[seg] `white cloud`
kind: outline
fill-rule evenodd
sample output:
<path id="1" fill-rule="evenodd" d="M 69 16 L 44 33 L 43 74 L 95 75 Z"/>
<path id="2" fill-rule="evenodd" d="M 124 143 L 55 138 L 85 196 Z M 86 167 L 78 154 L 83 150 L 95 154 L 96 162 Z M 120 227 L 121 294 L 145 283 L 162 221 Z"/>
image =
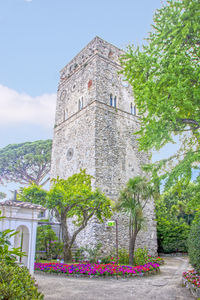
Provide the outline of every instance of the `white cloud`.
<path id="1" fill-rule="evenodd" d="M 19 93 L 5 86 L 0 85 L 0 125 L 7 126 L 5 125 L 20 124 L 24 123 L 40 125 L 47 128 L 52 128 L 54 123 L 55 114 L 56 98 L 56 94 L 46 94 L 36 97 L 32 97 L 27 94 L 23 93 Z"/>

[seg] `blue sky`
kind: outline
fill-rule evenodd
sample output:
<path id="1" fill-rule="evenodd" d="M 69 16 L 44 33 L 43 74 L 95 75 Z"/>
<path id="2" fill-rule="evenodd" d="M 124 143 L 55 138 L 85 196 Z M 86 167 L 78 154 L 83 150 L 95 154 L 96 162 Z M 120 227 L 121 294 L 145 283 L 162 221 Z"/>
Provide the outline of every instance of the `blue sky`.
<path id="1" fill-rule="evenodd" d="M 0 124 L 2 129 L 0 135 L 0 148 L 9 144 L 48 138 L 52 138 L 55 108 L 56 94 L 59 78 L 59 71 L 89 42 L 97 35 L 119 47 L 125 49 L 128 44 L 141 44 L 150 32 L 154 11 L 162 5 L 160 0 L 83 0 L 0 0 L 0 101 L 1 105 L 0 114 Z"/>
<path id="2" fill-rule="evenodd" d="M 59 78 L 59 71 L 85 46 L 97 35 L 118 47 L 125 49 L 128 44 L 142 44 L 151 29 L 154 14 L 156 9 L 160 8 L 162 4 L 160 0 L 75 0 L 0 0 L 0 102 L 1 106 L 0 113 L 0 123 L 1 127 L 0 138 L 0 148 L 9 144 L 35 140 L 52 138 L 55 109 L 56 94 Z M 167 152 L 173 152 L 173 147 L 168 147 Z"/>

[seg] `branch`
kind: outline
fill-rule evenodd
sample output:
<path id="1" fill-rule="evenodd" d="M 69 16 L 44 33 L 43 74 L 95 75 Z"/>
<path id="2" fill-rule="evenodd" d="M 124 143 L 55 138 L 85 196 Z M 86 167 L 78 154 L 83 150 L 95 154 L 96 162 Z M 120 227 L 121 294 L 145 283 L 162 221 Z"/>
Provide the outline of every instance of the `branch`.
<path id="1" fill-rule="evenodd" d="M 56 209 L 58 208 L 53 208 L 54 213 L 55 213 L 56 218 L 60 223 L 61 221 L 61 217 L 58 210 Z"/>
<path id="2" fill-rule="evenodd" d="M 76 238 L 76 237 L 80 231 L 84 229 L 86 226 L 90 218 L 94 215 L 95 211 L 95 208 L 87 217 L 84 213 L 84 219 L 81 226 L 75 231 L 71 239 L 70 243 L 70 247 L 72 246 Z"/>
<path id="3" fill-rule="evenodd" d="M 64 208 L 63 214 L 64 212 L 65 216 L 73 207 L 77 205 L 77 203 L 75 203 L 73 204 L 68 206 Z"/>
<path id="4" fill-rule="evenodd" d="M 143 206 L 142 207 L 142 211 L 146 205 L 148 201 L 148 199 L 147 197 L 146 201 L 145 201 Z M 152 196 L 149 197 L 150 199 L 151 197 Z"/>
<path id="5" fill-rule="evenodd" d="M 195 127 L 191 128 L 191 129 L 195 130 L 199 128 L 200 128 L 200 126 L 199 122 L 196 121 L 192 119 L 188 119 L 187 118 L 183 119 L 177 119 L 178 122 L 181 122 L 185 124 L 189 124 L 196 125 Z"/>
<path id="6" fill-rule="evenodd" d="M 44 186 L 50 179 L 50 177 L 48 177 L 44 182 L 40 184 L 40 186 Z"/>

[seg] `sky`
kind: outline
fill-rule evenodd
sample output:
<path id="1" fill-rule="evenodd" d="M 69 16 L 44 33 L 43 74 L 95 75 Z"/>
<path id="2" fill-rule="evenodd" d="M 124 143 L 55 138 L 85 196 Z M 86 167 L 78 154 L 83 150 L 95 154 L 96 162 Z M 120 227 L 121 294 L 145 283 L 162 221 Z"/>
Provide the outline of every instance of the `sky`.
<path id="1" fill-rule="evenodd" d="M 10 144 L 52 138 L 55 113 L 56 95 L 59 79 L 59 71 L 84 47 L 96 36 L 98 36 L 120 48 L 125 49 L 128 44 L 141 45 L 151 29 L 155 10 L 160 8 L 165 1 L 154 0 L 58 0 L 0 0 L 0 123 L 1 127 L 0 136 L 0 149 Z M 156 158 L 161 158 L 165 153 L 172 154 L 175 148 L 171 146 L 162 152 L 156 154 Z"/>

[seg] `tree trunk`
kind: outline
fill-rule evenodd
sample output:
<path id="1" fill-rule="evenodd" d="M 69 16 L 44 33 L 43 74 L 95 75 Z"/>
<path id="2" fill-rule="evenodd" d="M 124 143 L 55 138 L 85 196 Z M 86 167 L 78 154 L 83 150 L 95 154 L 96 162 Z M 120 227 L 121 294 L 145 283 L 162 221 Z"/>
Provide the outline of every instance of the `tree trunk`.
<path id="1" fill-rule="evenodd" d="M 64 262 L 72 262 L 72 256 L 71 247 L 67 247 L 69 246 L 64 244 Z"/>
<path id="2" fill-rule="evenodd" d="M 72 257 L 70 241 L 68 230 L 66 219 L 66 218 L 61 212 L 61 224 L 62 234 L 62 238 L 64 246 L 64 250 L 63 248 L 64 254 L 64 262 L 70 262 L 72 261 Z"/>
<path id="3" fill-rule="evenodd" d="M 135 229 L 134 232 L 130 239 L 129 240 L 129 263 L 130 265 L 134 265 L 134 252 L 135 248 L 136 238 L 137 235 Z"/>
<path id="4" fill-rule="evenodd" d="M 133 227 L 133 222 L 132 218 L 130 218 L 129 227 L 129 264 L 132 265 L 134 264 L 134 254 L 136 239 L 138 231 L 137 230 L 137 222 L 135 222 L 134 226 L 134 230 Z"/>

